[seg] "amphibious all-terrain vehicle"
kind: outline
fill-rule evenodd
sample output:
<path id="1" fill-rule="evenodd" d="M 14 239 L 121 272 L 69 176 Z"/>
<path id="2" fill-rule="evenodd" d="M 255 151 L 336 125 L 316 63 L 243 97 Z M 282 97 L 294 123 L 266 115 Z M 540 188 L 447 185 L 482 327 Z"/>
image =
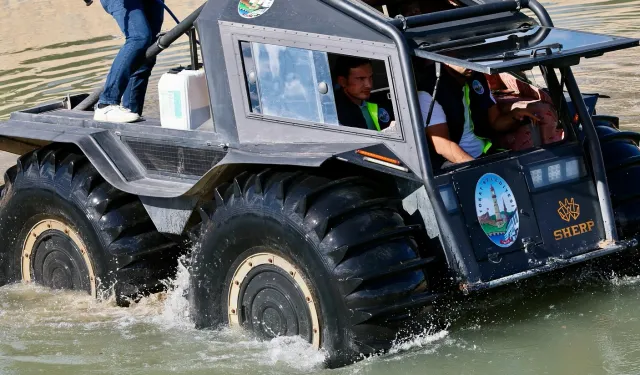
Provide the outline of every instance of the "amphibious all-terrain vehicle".
<path id="1" fill-rule="evenodd" d="M 55 288 L 83 289 L 95 295 L 110 290 L 122 301 L 161 289 L 161 280 L 170 276 L 180 253 L 191 250 L 191 283 L 189 293 L 195 321 L 200 328 L 226 324 L 243 327 L 263 338 L 297 334 L 328 353 L 328 365 L 339 366 L 360 355 L 382 351 L 411 330 L 437 299 L 449 293 L 468 294 L 596 258 L 636 249 L 640 222 L 640 201 L 635 183 L 640 176 L 640 134 L 618 130 L 618 118 L 594 115 L 594 95 L 581 95 L 570 67 L 587 58 L 638 45 L 638 40 L 554 28 L 547 11 L 535 0 L 462 0 L 457 8 L 410 16 L 399 16 L 400 0 L 209 0 L 147 51 L 151 57 L 187 31 L 192 38 L 192 70 L 199 70 L 198 42 L 208 90 L 207 120 L 189 130 L 168 129 L 162 117 L 131 124 L 102 123 L 91 120 L 95 94 L 72 95 L 57 102 L 13 113 L 9 121 L 0 124 L 0 149 L 20 155 L 16 165 L 7 171 L 0 206 L 0 282 L 31 281 Z M 433 167 L 418 96 L 413 62 L 422 60 L 465 67 L 488 75 L 539 68 L 557 110 L 564 140 L 516 152 L 507 151 L 444 169 Z M 365 130 L 339 124 L 333 90 L 335 61 L 342 54 L 373 60 L 376 102 L 387 102 L 395 125 L 392 131 Z M 188 114 L 180 93 L 172 93 L 172 119 Z"/>

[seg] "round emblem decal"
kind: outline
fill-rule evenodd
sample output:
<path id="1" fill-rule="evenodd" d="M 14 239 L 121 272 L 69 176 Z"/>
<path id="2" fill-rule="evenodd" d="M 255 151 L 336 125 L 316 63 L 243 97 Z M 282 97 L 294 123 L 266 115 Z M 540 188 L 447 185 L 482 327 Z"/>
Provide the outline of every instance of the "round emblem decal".
<path id="1" fill-rule="evenodd" d="M 473 88 L 476 93 L 480 95 L 484 94 L 485 91 L 483 86 L 478 80 L 474 80 L 472 84 Z"/>
<path id="2" fill-rule="evenodd" d="M 519 230 L 519 219 L 517 203 L 512 191 L 510 187 L 504 179 L 497 175 L 492 173 L 486 173 L 477 181 L 475 192 L 475 204 L 478 221 L 482 229 L 489 239 L 496 245 L 503 248 L 507 248 L 514 244 L 518 236 Z"/>
<path id="3" fill-rule="evenodd" d="M 383 108 L 379 108 L 378 112 L 379 120 L 380 121 L 384 123 L 386 123 L 390 121 L 390 116 L 388 112 Z"/>
<path id="4" fill-rule="evenodd" d="M 275 0 L 240 0 L 238 6 L 238 11 L 240 15 L 244 18 L 250 19 L 258 17 L 265 13 L 273 4 Z"/>

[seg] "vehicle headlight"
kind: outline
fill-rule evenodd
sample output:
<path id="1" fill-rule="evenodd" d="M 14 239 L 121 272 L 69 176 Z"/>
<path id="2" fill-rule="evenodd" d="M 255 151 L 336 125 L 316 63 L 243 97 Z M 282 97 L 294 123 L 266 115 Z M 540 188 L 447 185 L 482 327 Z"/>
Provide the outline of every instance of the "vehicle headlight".
<path id="1" fill-rule="evenodd" d="M 581 157 L 574 157 L 572 158 L 559 159 L 552 162 L 544 163 L 529 167 L 529 171 L 530 179 L 534 189 L 536 189 L 551 185 L 573 181 L 578 179 L 586 175 L 586 170 Z"/>

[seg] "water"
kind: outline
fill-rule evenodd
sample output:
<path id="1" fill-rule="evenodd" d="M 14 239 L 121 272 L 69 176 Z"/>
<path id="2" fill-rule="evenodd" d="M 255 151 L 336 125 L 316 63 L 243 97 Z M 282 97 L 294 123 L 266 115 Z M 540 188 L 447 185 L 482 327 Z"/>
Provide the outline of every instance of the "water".
<path id="1" fill-rule="evenodd" d="M 54 292 L 33 286 L 14 285 L 0 288 L 0 374 L 166 374 L 305 374 L 311 372 L 333 374 L 640 374 L 640 278 L 604 275 L 585 270 L 566 280 L 536 280 L 521 286 L 493 292 L 489 298 L 478 298 L 463 306 L 452 304 L 446 316 L 450 325 L 443 330 L 428 332 L 394 348 L 390 354 L 372 358 L 338 370 L 322 370 L 323 355 L 296 339 L 281 339 L 264 343 L 232 330 L 204 331 L 193 329 L 183 295 L 189 278 L 183 269 L 168 295 L 153 296 L 130 308 L 118 308 L 113 301 L 98 303 L 82 293 Z M 113 57 L 122 42 L 115 24 L 98 3 L 86 8 L 81 1 L 43 1 L 1 0 L 3 14 L 0 30 L 0 118 L 5 118 L 12 111 L 59 98 L 62 93 L 88 92 L 104 78 Z M 584 92 L 598 92 L 612 96 L 599 102 L 599 112 L 620 115 L 623 127 L 640 125 L 640 97 L 635 90 L 640 82 L 640 74 L 636 68 L 640 53 L 638 47 L 586 61 L 574 70 Z M 601 33 L 640 37 L 640 0 L 559 0 L 546 3 L 557 26 Z M 188 46 L 185 40 L 159 57 L 148 100 L 151 108 L 157 99 L 154 95 L 155 82 L 164 71 L 176 65 L 188 63 Z M 196 0 L 170 4 L 180 19 L 200 4 Z M 173 23 L 168 17 L 165 29 Z"/>

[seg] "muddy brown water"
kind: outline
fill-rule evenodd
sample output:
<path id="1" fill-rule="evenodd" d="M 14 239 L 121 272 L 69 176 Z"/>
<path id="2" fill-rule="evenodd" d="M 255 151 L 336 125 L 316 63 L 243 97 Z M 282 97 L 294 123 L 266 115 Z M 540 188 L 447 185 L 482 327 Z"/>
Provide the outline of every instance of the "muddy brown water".
<path id="1" fill-rule="evenodd" d="M 336 370 L 322 370 L 323 355 L 296 339 L 284 338 L 263 343 L 231 330 L 201 331 L 192 327 L 183 293 L 188 284 L 188 275 L 184 269 L 172 283 L 167 299 L 153 296 L 130 308 L 119 308 L 111 301 L 98 303 L 82 293 L 52 291 L 33 286 L 13 285 L 0 288 L 0 375 L 11 374 L 297 374 L 313 372 L 332 374 L 640 374 L 640 278 L 633 276 L 614 276 L 583 270 L 567 279 L 539 280 L 520 288 L 508 288 L 462 309 L 459 305 L 451 305 L 450 325 L 445 329 L 430 331 L 394 348 L 391 353 Z M 89 91 L 103 79 L 122 41 L 115 24 L 98 3 L 86 8 L 81 1 L 26 0 L 0 0 L 0 119 L 5 119 L 13 111 L 58 98 L 63 94 Z M 623 127 L 633 128 L 640 124 L 640 97 L 638 93 L 640 51 L 639 47 L 584 61 L 575 71 L 583 92 L 598 92 L 612 96 L 599 102 L 599 112 L 620 115 Z M 640 37 L 640 0 L 559 0 L 545 3 L 558 26 L 601 33 Z M 188 63 L 187 43 L 183 41 L 162 55 L 154 72 L 148 103 L 149 108 L 156 106 L 155 85 L 161 73 L 174 66 Z M 196 1 L 168 2 L 181 19 L 200 4 Z M 14 163 L 14 155 L 2 154 L 0 160 L 3 169 Z M 165 29 L 173 24 L 167 16 Z"/>

